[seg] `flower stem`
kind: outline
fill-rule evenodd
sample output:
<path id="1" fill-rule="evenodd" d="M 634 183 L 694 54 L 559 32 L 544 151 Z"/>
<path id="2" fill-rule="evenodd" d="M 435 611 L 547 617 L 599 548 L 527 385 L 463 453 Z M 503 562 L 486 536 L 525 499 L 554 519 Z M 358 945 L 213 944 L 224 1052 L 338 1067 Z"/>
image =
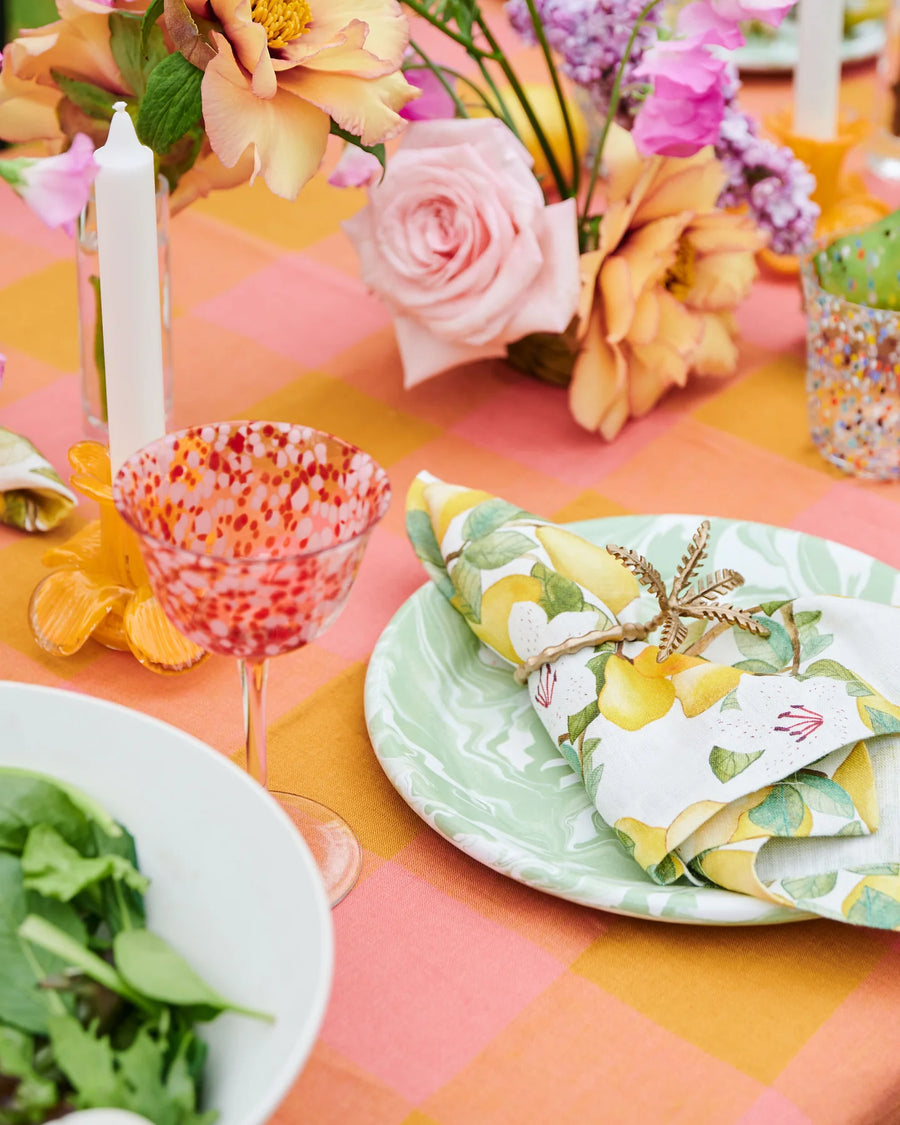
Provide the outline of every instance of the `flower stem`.
<path id="1" fill-rule="evenodd" d="M 483 59 L 476 60 L 482 75 L 495 98 L 500 112 L 493 114 L 502 120 L 514 134 L 518 135 L 518 131 L 515 126 L 508 109 L 498 88 Z"/>
<path id="2" fill-rule="evenodd" d="M 571 195 L 577 195 L 580 177 L 580 159 L 577 148 L 567 102 L 559 78 L 557 68 L 554 62 L 541 18 L 536 7 L 535 0 L 526 0 L 532 26 L 546 62 L 547 67 L 560 107 L 572 159 L 572 174 Z"/>
<path id="3" fill-rule="evenodd" d="M 610 97 L 610 102 L 607 114 L 594 156 L 585 200 L 578 227 L 583 226 L 588 219 L 593 195 L 601 166 L 603 149 L 610 129 L 618 108 L 625 69 L 630 58 L 637 36 L 647 17 L 661 0 L 650 0 L 643 8 L 633 27 L 625 50 L 617 71 Z"/>
<path id="4" fill-rule="evenodd" d="M 571 187 L 566 182 L 554 153 L 514 71 L 503 54 L 497 42 L 486 23 L 483 16 L 479 14 L 475 19 L 493 54 L 483 57 L 492 57 L 502 70 L 532 129 L 543 153 L 560 195 L 564 199 L 572 196 Z M 660 0 L 651 0 L 655 4 Z"/>
<path id="5" fill-rule="evenodd" d="M 445 22 L 430 12 L 426 5 L 418 0 L 403 0 L 404 4 L 417 14 L 437 28 L 445 35 L 465 48 L 472 58 L 482 57 L 497 60 L 495 53 L 484 51 L 475 44 L 471 37 L 452 31 Z"/>
<path id="6" fill-rule="evenodd" d="M 453 102 L 457 112 L 462 117 L 468 117 L 468 113 L 464 104 L 444 76 L 443 69 L 436 64 L 422 49 L 415 41 L 410 38 L 409 44 L 423 62 L 426 68 L 432 72 Z M 410 71 L 417 67 L 409 67 Z"/>

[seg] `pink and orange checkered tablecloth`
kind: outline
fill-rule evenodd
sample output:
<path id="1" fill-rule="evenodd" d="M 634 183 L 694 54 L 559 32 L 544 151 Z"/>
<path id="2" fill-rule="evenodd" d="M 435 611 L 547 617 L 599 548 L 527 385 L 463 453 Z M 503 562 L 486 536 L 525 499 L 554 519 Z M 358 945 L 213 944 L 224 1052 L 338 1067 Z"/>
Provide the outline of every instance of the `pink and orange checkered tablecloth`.
<path id="1" fill-rule="evenodd" d="M 688 511 L 778 524 L 842 541 L 900 567 L 900 485 L 861 484 L 826 466 L 812 447 L 806 429 L 801 314 L 793 283 L 761 281 L 739 316 L 744 338 L 739 372 L 728 382 L 696 382 L 607 445 L 575 427 L 562 392 L 518 376 L 498 361 L 460 370 L 405 393 L 389 317 L 358 281 L 354 255 L 338 224 L 363 202 L 359 193 L 337 193 L 318 178 L 293 205 L 269 196 L 263 184 L 211 197 L 172 222 L 177 425 L 231 417 L 295 419 L 337 432 L 370 450 L 389 469 L 398 499 L 374 536 L 348 610 L 320 641 L 275 663 L 270 678 L 271 784 L 325 799 L 357 827 L 366 860 L 360 884 L 335 911 L 336 973 L 329 1009 L 311 1059 L 274 1120 L 274 1125 L 808 1125 L 891 1125 L 900 1119 L 900 936 L 821 921 L 760 928 L 710 928 L 634 920 L 573 905 L 504 879 L 453 848 L 412 814 L 382 775 L 367 737 L 362 704 L 367 658 L 389 617 L 424 580 L 403 533 L 403 493 L 419 469 L 476 486 L 559 520 L 628 512 Z M 80 435 L 74 264 L 70 241 L 43 228 L 7 193 L 0 198 L 0 344 L 10 360 L 0 396 L 0 424 L 28 435 L 63 472 L 68 448 Z M 51 659 L 36 648 L 25 620 L 44 549 L 71 535 L 92 513 L 86 503 L 60 530 L 42 538 L 0 528 L 0 676 L 99 695 L 172 722 L 229 755 L 239 751 L 241 717 L 235 667 L 220 657 L 179 678 L 158 678 L 128 657 L 91 645 L 73 659 Z"/>

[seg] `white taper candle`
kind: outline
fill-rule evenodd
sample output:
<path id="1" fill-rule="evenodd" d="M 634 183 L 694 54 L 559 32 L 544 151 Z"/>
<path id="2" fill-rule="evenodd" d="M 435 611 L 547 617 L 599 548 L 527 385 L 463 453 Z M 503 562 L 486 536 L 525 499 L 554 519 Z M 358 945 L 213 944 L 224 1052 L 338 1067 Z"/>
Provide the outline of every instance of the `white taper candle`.
<path id="1" fill-rule="evenodd" d="M 152 150 L 140 144 L 123 101 L 116 105 L 106 144 L 94 153 L 99 169 L 94 185 L 96 205 L 110 459 L 113 476 L 127 456 L 165 433 L 165 418 L 154 158 Z"/>
<path id="2" fill-rule="evenodd" d="M 794 74 L 793 95 L 794 111 L 793 126 L 795 134 L 820 140 L 832 140 L 837 132 L 844 8 L 843 0 L 801 0 L 798 16 L 797 59 Z"/>

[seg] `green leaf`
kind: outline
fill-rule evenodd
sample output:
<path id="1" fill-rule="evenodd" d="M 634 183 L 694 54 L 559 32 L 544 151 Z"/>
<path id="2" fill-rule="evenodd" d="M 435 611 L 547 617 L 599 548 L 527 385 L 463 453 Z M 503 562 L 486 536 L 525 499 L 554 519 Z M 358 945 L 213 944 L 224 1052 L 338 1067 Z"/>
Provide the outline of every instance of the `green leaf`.
<path id="1" fill-rule="evenodd" d="M 709 755 L 709 763 L 712 771 L 719 781 L 724 783 L 731 780 L 740 774 L 762 755 L 764 751 L 759 751 L 747 753 L 730 751 L 722 747 L 714 746 Z"/>
<path id="2" fill-rule="evenodd" d="M 568 717 L 567 724 L 568 732 L 570 741 L 574 743 L 584 732 L 590 724 L 599 714 L 599 709 L 596 699 L 579 712 Z"/>
<path id="3" fill-rule="evenodd" d="M 79 1095 L 78 1104 L 84 1106 L 123 1107 L 124 1096 L 121 1083 L 116 1075 L 112 1050 L 108 1038 L 101 1039 L 81 1025 L 75 1017 L 68 1015 L 56 1015 L 48 1019 L 49 1036 L 57 1064 Z"/>
<path id="4" fill-rule="evenodd" d="M 605 669 L 609 659 L 615 654 L 615 647 L 611 642 L 609 646 L 605 651 L 600 652 L 586 662 L 585 667 L 593 673 L 595 677 L 598 698 L 600 693 L 605 685 Z"/>
<path id="5" fill-rule="evenodd" d="M 736 645 L 745 658 L 773 665 L 777 670 L 791 663 L 793 650 L 790 638 L 784 627 L 774 619 L 761 616 L 757 618 L 769 629 L 769 637 L 763 637 L 741 630 L 734 630 L 733 634 Z"/>
<path id="6" fill-rule="evenodd" d="M 800 638 L 801 656 L 804 661 L 809 660 L 823 652 L 832 644 L 834 639 L 833 634 L 829 634 L 805 636 L 801 634 Z"/>
<path id="7" fill-rule="evenodd" d="M 864 708 L 869 718 L 869 724 L 875 734 L 887 734 L 900 732 L 900 720 L 889 714 L 877 709 L 865 705 Z"/>
<path id="8" fill-rule="evenodd" d="M 28 915 L 18 928 L 18 934 L 20 938 L 58 957 L 65 965 L 77 969 L 93 980 L 145 1010 L 154 1010 L 154 1006 L 133 990 L 114 968 L 64 931 L 39 915 Z M 127 931 L 135 933 L 147 931 Z"/>
<path id="9" fill-rule="evenodd" d="M 531 576 L 536 578 L 542 583 L 543 592 L 538 604 L 546 611 L 549 620 L 563 612 L 581 612 L 587 607 L 581 590 L 577 583 L 552 570 L 542 563 L 538 562 L 532 567 Z"/>
<path id="10" fill-rule="evenodd" d="M 114 112 L 113 106 L 115 102 L 123 100 L 122 95 L 112 93 L 86 81 L 76 79 L 54 69 L 51 74 L 59 89 L 89 118 L 100 121 L 110 121 Z"/>
<path id="11" fill-rule="evenodd" d="M 117 933 L 113 944 L 114 959 L 117 970 L 128 986 L 145 997 L 172 1005 L 215 1009 L 219 1011 L 229 1010 L 257 1018 L 266 1022 L 275 1022 L 271 1015 L 242 1007 L 216 993 L 162 937 L 144 929 L 136 929 Z"/>
<path id="12" fill-rule="evenodd" d="M 720 711 L 731 710 L 743 710 L 737 696 L 737 689 L 735 688 L 726 695 L 722 700 L 720 707 Z"/>
<path id="13" fill-rule="evenodd" d="M 45 1074 L 40 1073 L 35 1065 L 35 1044 L 32 1037 L 13 1028 L 0 1025 L 0 1076 L 18 1080 L 12 1093 L 5 1096 L 0 1105 L 0 1120 L 12 1123 L 39 1122 L 46 1120 L 50 1109 L 58 1102 L 59 1096 L 56 1083 Z"/>
<path id="14" fill-rule="evenodd" d="M 136 126 L 139 139 L 160 155 L 164 154 L 199 121 L 202 113 L 201 92 L 200 88 L 203 72 L 185 59 L 179 52 L 169 55 L 158 64 L 148 78 L 146 92 L 140 104 Z"/>
<path id="15" fill-rule="evenodd" d="M 572 770 L 578 777 L 583 779 L 582 763 L 574 746 L 567 741 L 563 741 L 559 747 L 562 754 Z"/>
<path id="16" fill-rule="evenodd" d="M 651 866 L 647 870 L 648 875 L 657 883 L 663 885 L 667 885 L 673 882 L 679 877 L 679 873 L 673 860 L 671 854 L 667 854 L 659 863 Z"/>
<path id="17" fill-rule="evenodd" d="M 866 835 L 866 830 L 860 821 L 855 820 L 847 824 L 843 825 L 836 834 L 838 836 L 847 836 L 856 837 Z"/>
<path id="18" fill-rule="evenodd" d="M 462 531 L 463 540 L 469 541 L 482 538 L 497 530 L 511 520 L 522 518 L 535 518 L 517 507 L 499 498 L 492 498 L 479 504 L 467 515 Z"/>
<path id="19" fill-rule="evenodd" d="M 0 825 L 3 819 L 3 808 L 14 806 L 17 815 L 12 818 L 27 826 L 22 834 L 19 846 L 9 843 L 0 826 L 0 848 L 21 851 L 30 828 L 37 823 L 51 823 L 69 843 L 80 848 L 86 840 L 91 822 L 96 825 L 110 838 L 124 834 L 124 830 L 99 803 L 73 786 L 42 774 L 13 767 L 0 767 Z M 75 815 L 70 811 L 75 806 Z"/>
<path id="20" fill-rule="evenodd" d="M 762 611 L 767 617 L 772 617 L 777 610 L 788 603 L 789 600 L 774 600 L 776 601 L 771 601 L 759 603 Z"/>
<path id="21" fill-rule="evenodd" d="M 840 785 L 829 778 L 816 774 L 801 772 L 789 779 L 797 788 L 805 803 L 811 810 L 825 814 L 847 818 L 853 817 L 855 809 L 854 802 Z"/>
<path id="22" fill-rule="evenodd" d="M 802 679 L 818 677 L 824 677 L 844 681 L 853 681 L 858 682 L 857 676 L 844 666 L 833 660 L 826 659 L 817 661 L 808 667 Z"/>
<path id="23" fill-rule="evenodd" d="M 31 829 L 22 856 L 22 865 L 25 876 L 25 887 L 48 897 L 68 902 L 87 888 L 107 879 L 119 880 L 126 886 L 143 894 L 149 883 L 126 858 L 113 854 L 87 859 L 68 844 L 51 825 L 40 824 Z"/>
<path id="24" fill-rule="evenodd" d="M 426 511 L 419 509 L 411 509 L 406 512 L 405 522 L 407 535 L 415 552 L 419 559 L 442 570 L 446 570 L 445 563 L 435 535 L 430 516 Z"/>
<path id="25" fill-rule="evenodd" d="M 144 23 L 140 16 L 133 13 L 116 11 L 109 14 L 110 50 L 126 85 L 139 98 L 144 96 L 148 76 L 168 53 L 161 29 L 154 24 L 150 25 L 148 32 L 144 35 Z"/>
<path id="26" fill-rule="evenodd" d="M 478 624 L 481 620 L 482 586 L 481 572 L 469 563 L 465 557 L 460 557 L 455 563 L 450 577 L 463 603 L 460 608 L 464 615 Z"/>
<path id="27" fill-rule="evenodd" d="M 847 870 L 859 874 L 871 876 L 896 876 L 900 875 L 900 863 L 892 862 L 886 862 L 847 868 Z"/>
<path id="28" fill-rule="evenodd" d="M 853 923 L 884 929 L 893 930 L 900 926 L 900 901 L 878 890 L 868 887 L 864 887 L 860 896 L 847 913 L 847 920 Z"/>
<path id="29" fill-rule="evenodd" d="M 20 771 L 2 770 L 0 774 L 0 849 L 21 853 L 32 828 L 41 822 L 54 827 L 66 841 L 82 852 L 90 845 L 91 836 L 87 817 L 63 789 L 43 777 Z"/>
<path id="30" fill-rule="evenodd" d="M 363 144 L 358 136 L 340 128 L 332 119 L 330 127 L 330 133 L 342 139 L 345 143 L 350 144 L 371 155 L 375 156 L 383 170 L 386 165 L 386 153 L 384 144 L 381 143 L 369 146 Z"/>
<path id="31" fill-rule="evenodd" d="M 822 616 L 822 611 L 802 611 L 794 614 L 794 620 L 798 630 L 802 629 L 809 626 L 816 625 L 820 620 Z"/>
<path id="32" fill-rule="evenodd" d="M 481 569 L 496 569 L 505 565 L 526 553 L 535 549 L 535 545 L 530 538 L 515 530 L 497 530 L 468 544 L 464 549 L 462 557 L 471 564 Z"/>
<path id="33" fill-rule="evenodd" d="M 619 843 L 630 856 L 634 857 L 635 842 L 628 834 L 618 828 L 614 828 L 615 833 Z"/>
<path id="34" fill-rule="evenodd" d="M 0 851 L 0 1020 L 30 1033 L 41 1034 L 46 1032 L 47 1006 L 37 987 L 39 981 L 18 937 L 17 931 L 26 915 L 26 902 L 20 861 L 14 856 Z"/>
<path id="35" fill-rule="evenodd" d="M 791 784 L 781 783 L 774 786 L 766 798 L 758 805 L 749 811 L 748 816 L 752 822 L 774 836 L 792 836 L 801 825 L 805 813 L 804 803 L 798 791 Z"/>
<path id="36" fill-rule="evenodd" d="M 757 674 L 773 674 L 779 671 L 779 667 L 765 661 L 754 659 L 747 659 L 733 665 L 736 669 Z"/>
<path id="37" fill-rule="evenodd" d="M 838 879 L 835 872 L 830 873 L 785 879 L 783 879 L 781 884 L 785 891 L 796 900 L 803 899 L 812 899 L 822 897 L 832 891 Z"/>
<path id="38" fill-rule="evenodd" d="M 142 49 L 146 50 L 149 39 L 157 25 L 157 22 L 164 12 L 165 0 L 152 0 L 143 15 L 141 23 L 141 37 Z"/>
<path id="39" fill-rule="evenodd" d="M 863 682 L 856 680 L 846 681 L 846 690 L 848 695 L 852 697 L 862 697 L 871 696 L 872 692 L 871 688 Z"/>

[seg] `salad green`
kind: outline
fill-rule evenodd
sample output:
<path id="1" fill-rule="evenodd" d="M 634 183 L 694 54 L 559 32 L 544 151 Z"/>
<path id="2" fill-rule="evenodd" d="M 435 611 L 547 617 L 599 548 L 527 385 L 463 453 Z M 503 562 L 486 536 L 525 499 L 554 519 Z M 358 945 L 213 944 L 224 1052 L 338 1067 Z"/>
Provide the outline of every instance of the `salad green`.
<path id="1" fill-rule="evenodd" d="M 0 767 L 0 1125 L 36 1125 L 74 1109 L 117 1107 L 142 1115 L 157 1125 L 210 1125 L 217 1112 L 199 1110 L 206 1047 L 194 1028 L 228 1010 L 266 1020 L 272 1017 L 235 1005 L 214 991 L 164 939 L 147 929 L 143 896 L 149 881 L 139 872 L 134 838 L 90 798 L 45 775 Z"/>

